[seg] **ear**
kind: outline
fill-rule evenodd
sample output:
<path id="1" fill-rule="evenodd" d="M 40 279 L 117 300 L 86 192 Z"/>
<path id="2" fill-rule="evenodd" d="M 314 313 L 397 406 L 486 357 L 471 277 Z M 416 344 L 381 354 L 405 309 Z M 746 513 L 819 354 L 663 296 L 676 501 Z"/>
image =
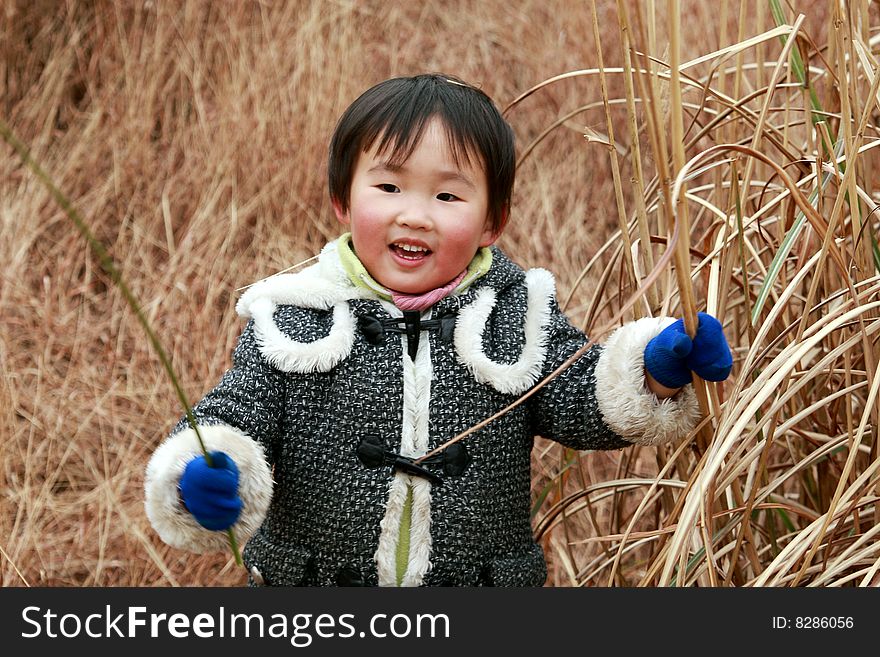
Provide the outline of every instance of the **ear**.
<path id="1" fill-rule="evenodd" d="M 345 225 L 350 225 L 350 219 L 348 211 L 343 210 L 341 202 L 337 199 L 332 199 L 331 202 L 334 212 L 339 222 Z"/>
<path id="2" fill-rule="evenodd" d="M 500 231 L 495 231 L 491 226 L 487 226 L 484 230 L 479 244 L 480 247 L 487 247 L 493 244 L 497 240 L 500 235 Z"/>
<path id="3" fill-rule="evenodd" d="M 493 228 L 488 216 L 480 244 L 481 247 L 486 247 L 492 245 L 500 236 L 506 226 L 509 216 L 509 209 L 506 205 L 502 213 L 502 219 L 500 225 L 497 229 Z"/>

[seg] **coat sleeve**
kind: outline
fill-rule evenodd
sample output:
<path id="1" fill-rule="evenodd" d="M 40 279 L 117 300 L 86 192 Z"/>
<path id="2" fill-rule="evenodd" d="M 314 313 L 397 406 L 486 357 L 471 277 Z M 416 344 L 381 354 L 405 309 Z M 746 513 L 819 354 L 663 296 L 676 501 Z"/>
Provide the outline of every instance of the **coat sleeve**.
<path id="1" fill-rule="evenodd" d="M 272 494 L 272 476 L 268 457 L 279 436 L 283 405 L 286 397 L 284 375 L 264 361 L 259 351 L 251 320 L 243 331 L 233 355 L 233 366 L 223 376 L 218 385 L 196 404 L 193 411 L 199 431 L 208 451 L 220 450 L 229 454 L 240 470 L 239 494 L 243 502 L 242 512 L 232 530 L 242 543 L 260 526 L 266 514 Z M 163 541 L 175 547 L 195 552 L 220 551 L 228 548 L 226 532 L 203 529 L 179 502 L 178 483 L 187 463 L 202 452 L 195 432 L 184 417 L 162 444 L 156 449 L 147 466 L 145 482 L 145 505 L 148 518 Z"/>
<path id="2" fill-rule="evenodd" d="M 616 449 L 633 444 L 654 445 L 676 439 L 688 434 L 696 424 L 699 410 L 692 384 L 687 386 L 673 398 L 660 401 L 645 384 L 643 352 L 648 342 L 673 320 L 669 318 L 645 318 L 618 328 L 603 345 L 595 345 L 536 394 L 533 406 L 534 429 L 536 433 L 576 449 Z M 586 336 L 569 322 L 553 299 L 546 336 L 547 354 L 542 379 L 551 373 L 587 342 Z"/>

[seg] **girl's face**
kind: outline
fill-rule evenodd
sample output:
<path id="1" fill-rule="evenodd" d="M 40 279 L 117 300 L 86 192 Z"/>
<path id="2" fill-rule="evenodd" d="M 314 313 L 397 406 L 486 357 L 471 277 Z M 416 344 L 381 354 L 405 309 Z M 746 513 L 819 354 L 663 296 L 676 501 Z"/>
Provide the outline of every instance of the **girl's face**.
<path id="1" fill-rule="evenodd" d="M 467 267 L 479 248 L 493 243 L 497 237 L 488 225 L 488 187 L 484 170 L 464 161 L 456 164 L 447 144 L 445 131 L 439 120 L 434 119 L 427 125 L 420 141 L 409 158 L 400 166 L 393 166 L 374 149 L 360 154 L 352 179 L 348 211 L 344 212 L 336 202 L 334 208 L 338 219 L 350 229 L 355 253 L 374 279 L 391 290 L 413 294 L 425 292 L 445 285 Z"/>

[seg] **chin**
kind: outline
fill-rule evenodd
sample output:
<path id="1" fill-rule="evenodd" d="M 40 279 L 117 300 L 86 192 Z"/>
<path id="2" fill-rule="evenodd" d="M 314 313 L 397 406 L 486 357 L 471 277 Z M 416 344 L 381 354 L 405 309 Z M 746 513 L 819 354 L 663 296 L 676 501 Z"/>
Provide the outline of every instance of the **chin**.
<path id="1" fill-rule="evenodd" d="M 426 287 L 423 285 L 403 284 L 398 286 L 391 285 L 386 287 L 400 293 L 415 295 L 421 294 L 429 291 L 438 286 L 430 287 Z"/>
<path id="2" fill-rule="evenodd" d="M 442 285 L 442 283 L 432 286 L 430 281 L 426 281 L 423 277 L 417 277 L 410 275 L 402 275 L 398 272 L 392 272 L 391 275 L 380 278 L 376 277 L 376 280 L 389 289 L 398 292 L 406 294 L 421 294 Z"/>

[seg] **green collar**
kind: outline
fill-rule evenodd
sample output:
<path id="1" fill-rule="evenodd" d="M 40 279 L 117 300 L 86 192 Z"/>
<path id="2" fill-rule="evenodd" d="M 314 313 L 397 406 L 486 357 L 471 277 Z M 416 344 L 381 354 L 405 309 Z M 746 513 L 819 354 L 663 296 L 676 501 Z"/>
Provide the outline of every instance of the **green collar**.
<path id="1" fill-rule="evenodd" d="M 342 235 L 336 240 L 337 252 L 344 270 L 352 284 L 357 287 L 370 290 L 385 300 L 391 300 L 391 292 L 372 277 L 354 252 L 351 242 L 351 232 Z M 465 291 L 470 285 L 488 272 L 491 266 L 493 257 L 491 249 L 487 247 L 481 247 L 468 266 L 465 276 L 460 284 L 454 290 L 453 294 L 459 294 Z"/>

